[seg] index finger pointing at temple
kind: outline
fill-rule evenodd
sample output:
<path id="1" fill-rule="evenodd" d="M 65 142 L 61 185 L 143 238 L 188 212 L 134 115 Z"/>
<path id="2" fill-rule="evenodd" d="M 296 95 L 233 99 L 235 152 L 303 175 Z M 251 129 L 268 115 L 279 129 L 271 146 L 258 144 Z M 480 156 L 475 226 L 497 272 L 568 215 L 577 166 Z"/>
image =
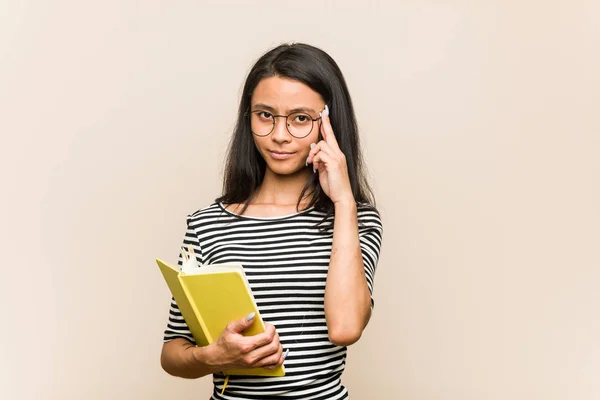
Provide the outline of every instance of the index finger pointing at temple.
<path id="1" fill-rule="evenodd" d="M 334 148 L 339 149 L 339 148 L 335 134 L 331 125 L 328 113 L 328 108 L 326 104 L 326 108 L 321 114 L 322 120 L 321 127 L 321 131 L 323 138 L 328 144 Z"/>

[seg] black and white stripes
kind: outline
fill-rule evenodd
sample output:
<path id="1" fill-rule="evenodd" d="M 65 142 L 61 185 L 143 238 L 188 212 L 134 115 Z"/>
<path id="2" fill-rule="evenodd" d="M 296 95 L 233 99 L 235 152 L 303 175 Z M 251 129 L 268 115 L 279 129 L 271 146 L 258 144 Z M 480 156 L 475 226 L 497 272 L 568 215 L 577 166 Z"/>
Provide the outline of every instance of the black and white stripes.
<path id="1" fill-rule="evenodd" d="M 346 348 L 333 345 L 328 338 L 324 309 L 324 292 L 332 244 L 333 232 L 320 232 L 317 225 L 326 214 L 312 209 L 285 217 L 272 218 L 240 217 L 225 210 L 222 205 L 215 203 L 189 216 L 187 220 L 188 227 L 184 240 L 184 247 L 193 247 L 202 264 L 238 262 L 243 265 L 263 320 L 273 324 L 279 334 L 282 347 L 291 350 L 285 362 L 286 377 L 257 377 L 231 376 L 224 395 L 219 394 L 225 377 L 215 373 L 213 380 L 215 387 L 211 399 L 263 399 L 278 398 L 310 400 L 324 399 L 331 400 L 348 398 L 347 392 L 341 383 L 341 375 L 345 367 Z M 374 278 L 382 240 L 382 225 L 378 212 L 361 206 L 358 212 L 360 241 L 368 287 L 372 295 Z M 181 337 L 194 341 L 174 301 L 172 301 L 168 325 L 164 335 L 164 342 Z"/>

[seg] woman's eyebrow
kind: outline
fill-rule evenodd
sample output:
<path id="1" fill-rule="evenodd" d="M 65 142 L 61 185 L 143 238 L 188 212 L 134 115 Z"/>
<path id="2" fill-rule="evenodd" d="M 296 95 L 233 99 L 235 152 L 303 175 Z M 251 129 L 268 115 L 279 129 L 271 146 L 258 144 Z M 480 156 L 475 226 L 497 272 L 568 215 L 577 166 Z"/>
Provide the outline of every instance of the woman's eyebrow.
<path id="1" fill-rule="evenodd" d="M 316 111 L 314 109 L 306 107 L 298 107 L 288 111 L 291 113 L 302 112 L 310 114 L 311 113 L 316 113 Z"/>
<path id="2" fill-rule="evenodd" d="M 289 109 L 289 113 L 293 113 L 302 112 L 310 114 L 312 113 L 316 113 L 317 112 L 313 109 L 308 107 L 297 107 L 290 110 Z M 276 112 L 275 108 L 263 103 L 258 103 L 252 106 L 253 109 L 259 109 L 268 111 L 272 112 Z"/>
<path id="3" fill-rule="evenodd" d="M 252 106 L 252 109 L 259 109 L 268 111 L 275 112 L 275 109 L 272 107 L 263 103 L 257 103 Z"/>

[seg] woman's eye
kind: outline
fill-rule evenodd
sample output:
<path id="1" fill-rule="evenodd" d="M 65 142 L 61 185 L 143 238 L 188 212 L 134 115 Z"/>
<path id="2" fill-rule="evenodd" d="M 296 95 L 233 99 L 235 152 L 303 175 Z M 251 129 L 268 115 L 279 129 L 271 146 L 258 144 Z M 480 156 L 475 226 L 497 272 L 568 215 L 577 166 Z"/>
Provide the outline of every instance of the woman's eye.
<path id="1" fill-rule="evenodd" d="M 306 122 L 308 119 L 308 117 L 304 115 L 298 115 L 296 118 L 297 121 L 300 122 Z"/>
<path id="2" fill-rule="evenodd" d="M 268 112 L 264 111 L 263 111 L 259 113 L 259 116 L 264 119 L 272 119 L 272 114 Z"/>

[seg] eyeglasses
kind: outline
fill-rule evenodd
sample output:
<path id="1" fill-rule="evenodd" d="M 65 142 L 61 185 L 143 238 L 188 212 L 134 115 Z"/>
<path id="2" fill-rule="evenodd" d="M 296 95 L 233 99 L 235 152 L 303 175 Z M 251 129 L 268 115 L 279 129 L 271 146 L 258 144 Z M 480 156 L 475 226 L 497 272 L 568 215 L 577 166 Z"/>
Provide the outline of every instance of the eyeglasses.
<path id="1" fill-rule="evenodd" d="M 286 115 L 274 115 L 267 111 L 261 110 L 254 110 L 245 114 L 250 116 L 251 129 L 254 135 L 261 137 L 267 136 L 274 130 L 276 118 L 286 118 L 286 127 L 291 136 L 297 138 L 303 138 L 309 135 L 312 131 L 314 126 L 314 122 L 318 121 L 321 117 L 314 119 L 308 114 L 304 112 L 297 112 Z"/>

